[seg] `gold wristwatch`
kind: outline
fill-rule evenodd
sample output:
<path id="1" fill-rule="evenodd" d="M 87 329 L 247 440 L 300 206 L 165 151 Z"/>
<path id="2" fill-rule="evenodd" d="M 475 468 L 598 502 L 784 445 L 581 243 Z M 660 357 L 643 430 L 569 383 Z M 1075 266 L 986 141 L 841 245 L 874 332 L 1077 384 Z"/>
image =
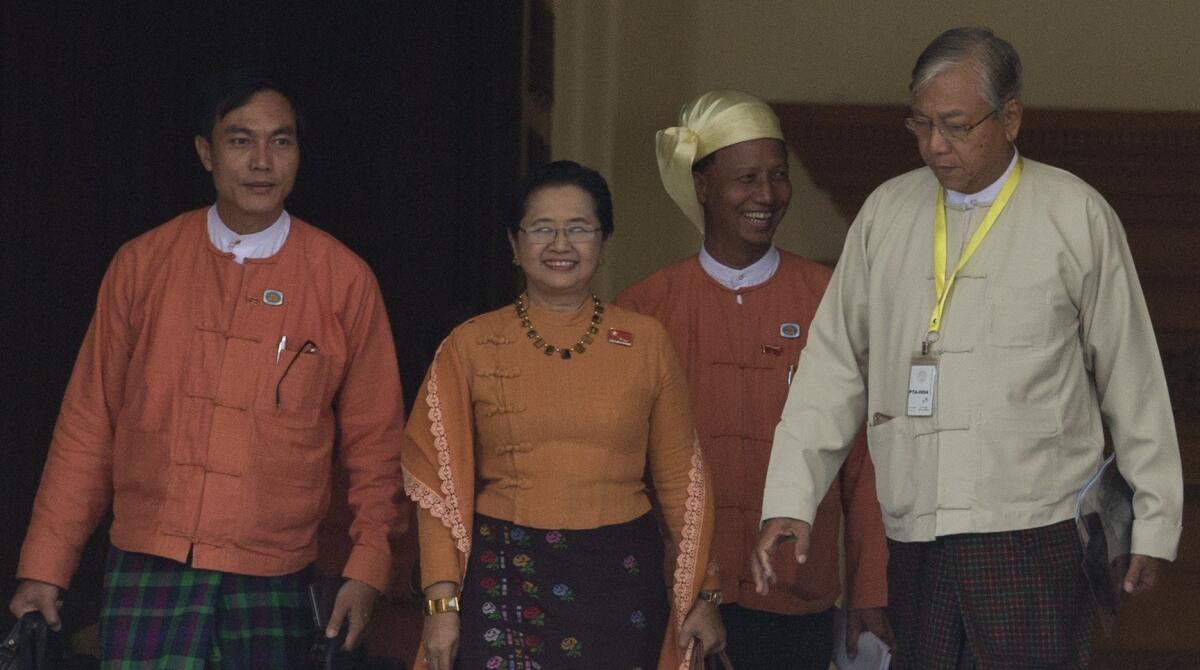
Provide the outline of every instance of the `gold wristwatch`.
<path id="1" fill-rule="evenodd" d="M 453 597 L 430 599 L 425 599 L 425 611 L 427 615 L 431 615 L 449 612 L 459 612 L 460 608 L 458 595 Z"/>
<path id="2" fill-rule="evenodd" d="M 720 605 L 723 600 L 722 593 L 721 591 L 700 591 L 698 594 L 698 599 L 709 602 L 715 606 Z"/>

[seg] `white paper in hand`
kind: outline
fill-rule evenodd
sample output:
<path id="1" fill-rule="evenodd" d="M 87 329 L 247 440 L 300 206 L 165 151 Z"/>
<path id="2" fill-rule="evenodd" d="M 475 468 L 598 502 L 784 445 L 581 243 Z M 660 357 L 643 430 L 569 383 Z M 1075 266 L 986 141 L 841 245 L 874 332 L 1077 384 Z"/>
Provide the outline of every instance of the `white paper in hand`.
<path id="1" fill-rule="evenodd" d="M 834 663 L 839 670 L 888 670 L 891 660 L 891 653 L 886 644 L 877 636 L 870 632 L 862 632 L 859 637 L 856 658 L 850 659 L 846 651 L 846 613 L 844 609 L 836 608 L 834 616 Z"/>

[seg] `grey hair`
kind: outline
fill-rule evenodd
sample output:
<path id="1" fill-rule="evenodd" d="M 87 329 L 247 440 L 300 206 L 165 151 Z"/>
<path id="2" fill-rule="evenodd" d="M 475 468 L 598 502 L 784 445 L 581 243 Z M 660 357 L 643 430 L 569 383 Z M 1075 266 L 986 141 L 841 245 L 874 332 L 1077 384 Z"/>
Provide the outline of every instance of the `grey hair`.
<path id="1" fill-rule="evenodd" d="M 1022 68 L 1019 56 L 1011 44 L 986 28 L 970 27 L 958 27 L 945 31 L 932 41 L 919 56 L 913 69 L 909 89 L 914 96 L 936 77 L 951 68 L 966 61 L 979 77 L 980 94 L 990 107 L 996 110 L 1009 98 L 1019 98 L 1022 85 Z"/>

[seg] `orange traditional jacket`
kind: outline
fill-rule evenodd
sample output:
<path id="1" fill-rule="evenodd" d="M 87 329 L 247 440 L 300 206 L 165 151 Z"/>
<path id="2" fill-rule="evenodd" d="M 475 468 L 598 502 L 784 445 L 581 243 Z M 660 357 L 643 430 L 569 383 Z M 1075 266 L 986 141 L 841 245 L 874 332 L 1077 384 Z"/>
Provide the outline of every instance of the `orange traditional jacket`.
<path id="1" fill-rule="evenodd" d="M 405 490 L 418 504 L 422 586 L 446 580 L 462 585 L 470 552 L 474 512 L 537 528 L 592 528 L 630 521 L 651 510 L 645 476 L 647 472 L 677 555 L 672 582 L 672 611 L 659 668 L 683 668 L 692 650 L 683 655 L 676 645 L 676 633 L 702 585 L 715 590 L 719 583 L 709 557 L 713 516 L 711 485 L 693 428 L 685 378 L 666 334 L 656 320 L 608 305 L 593 345 L 566 361 L 533 347 L 511 305 L 472 319 L 457 327 L 440 346 L 416 401 L 407 429 L 404 457 Z M 549 343 L 567 345 L 578 340 L 590 322 L 593 304 L 589 301 L 577 312 L 557 313 L 530 307 L 530 320 Z"/>
<path id="2" fill-rule="evenodd" d="M 395 501 L 401 486 L 399 458 L 403 422 L 400 384 L 389 323 L 376 280 L 364 262 L 329 235 L 294 218 L 286 244 L 273 257 L 237 262 L 209 244 L 204 210 L 190 211 L 122 246 L 102 282 L 96 308 L 65 395 L 22 552 L 17 576 L 67 587 L 87 538 L 111 502 L 114 516 L 110 538 L 117 548 L 189 562 L 195 567 L 251 575 L 276 575 L 298 571 L 316 558 L 315 532 L 328 506 L 335 424 L 342 461 L 350 474 L 350 506 L 358 511 L 349 531 L 354 544 L 343 573 L 384 591 L 392 568 L 388 534 L 402 532 L 406 517 Z"/>
<path id="3" fill-rule="evenodd" d="M 870 458 L 861 434 L 817 512 L 807 564 L 800 566 L 780 551 L 774 564 L 780 580 L 766 597 L 756 594 L 748 563 L 759 530 L 762 496 L 773 437 L 789 388 L 789 377 L 806 342 L 807 330 L 832 273 L 823 266 L 782 250 L 779 268 L 766 283 L 734 292 L 710 278 L 694 256 L 663 269 L 622 292 L 616 304 L 657 317 L 665 326 L 686 369 L 701 447 L 714 475 L 717 525 L 714 544 L 724 600 L 752 609 L 785 614 L 804 614 L 822 611 L 833 605 L 840 593 L 838 535 L 844 511 L 848 607 L 853 608 L 885 607 L 887 549 Z"/>

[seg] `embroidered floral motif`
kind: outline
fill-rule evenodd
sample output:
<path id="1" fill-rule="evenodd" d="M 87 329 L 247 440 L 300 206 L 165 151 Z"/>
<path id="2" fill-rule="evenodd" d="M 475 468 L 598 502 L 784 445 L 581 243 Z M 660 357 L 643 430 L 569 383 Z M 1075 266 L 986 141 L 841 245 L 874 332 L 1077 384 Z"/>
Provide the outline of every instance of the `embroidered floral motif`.
<path id="1" fill-rule="evenodd" d="M 552 588 L 552 593 L 561 600 L 565 602 L 574 602 L 575 599 L 573 590 L 566 584 L 557 584 Z"/>
<path id="2" fill-rule="evenodd" d="M 528 554 L 518 554 L 512 558 L 512 563 L 522 574 L 531 575 L 535 573 L 533 565 L 533 560 Z"/>
<path id="3" fill-rule="evenodd" d="M 637 576 L 640 572 L 639 563 L 633 555 L 627 555 L 623 560 L 623 565 L 630 575 Z"/>
<path id="4" fill-rule="evenodd" d="M 490 620 L 499 620 L 501 617 L 495 604 L 489 600 L 483 603 L 481 609 L 482 613 Z"/>
<path id="5" fill-rule="evenodd" d="M 566 539 L 562 533 L 556 530 L 546 533 L 545 537 L 545 541 L 551 545 L 555 550 L 563 550 L 567 549 Z"/>
<path id="6" fill-rule="evenodd" d="M 464 546 L 469 547 L 470 538 L 468 533 L 465 539 L 466 545 L 456 531 L 451 519 L 454 515 L 459 515 L 456 504 L 452 507 L 449 500 L 439 495 L 432 489 L 418 479 L 406 468 L 402 466 L 402 472 L 406 494 L 423 509 L 427 510 L 436 518 L 442 521 L 445 526 L 450 529 L 457 548 L 462 552 Z"/>
<path id="7" fill-rule="evenodd" d="M 487 524 L 481 524 L 479 527 L 479 534 L 484 540 L 489 542 L 493 541 L 493 536 L 491 526 Z"/>
<path id="8" fill-rule="evenodd" d="M 545 614 L 537 606 L 523 607 L 522 614 L 522 618 L 532 625 L 542 627 L 545 623 Z"/>
<path id="9" fill-rule="evenodd" d="M 450 529 L 456 548 L 465 556 L 470 555 L 471 534 L 464 524 L 455 485 L 454 474 L 450 466 L 449 446 L 444 426 L 438 387 L 437 363 L 445 340 L 434 354 L 435 364 L 431 367 L 426 388 L 426 402 L 430 424 L 429 430 L 434 438 L 434 444 L 437 455 L 437 472 L 440 482 L 440 495 L 402 466 L 406 494 Z"/>
<path id="10" fill-rule="evenodd" d="M 480 581 L 480 585 L 490 597 L 496 597 L 500 596 L 502 592 L 501 584 L 498 580 L 492 577 L 485 577 Z"/>
<path id="11" fill-rule="evenodd" d="M 522 590 L 529 598 L 536 600 L 540 600 L 538 586 L 529 581 L 523 581 L 521 585 Z"/>
<path id="12" fill-rule="evenodd" d="M 520 546 L 529 546 L 531 542 L 531 539 L 527 531 L 520 527 L 512 526 L 509 532 L 509 536 L 512 542 L 513 542 Z"/>
<path id="13" fill-rule="evenodd" d="M 636 610 L 630 614 L 630 621 L 637 629 L 646 629 L 646 624 L 643 613 L 639 610 Z"/>
<path id="14" fill-rule="evenodd" d="M 560 647 L 568 657 L 575 658 L 579 658 L 582 654 L 582 644 L 574 637 L 567 637 L 562 640 Z"/>
<path id="15" fill-rule="evenodd" d="M 689 475 L 688 495 L 685 506 L 684 524 L 682 528 L 673 586 L 676 630 L 682 627 L 684 614 L 688 611 L 693 594 L 692 585 L 695 579 L 699 550 L 699 543 L 702 527 L 705 505 L 705 466 L 697 438 L 694 442 Z M 690 651 L 685 655 L 683 668 L 687 667 L 691 655 Z"/>
<path id="16" fill-rule="evenodd" d="M 538 654 L 542 653 L 544 649 L 544 644 L 540 637 L 535 634 L 528 634 L 524 636 L 524 643 L 531 653 Z"/>
<path id="17" fill-rule="evenodd" d="M 479 559 L 484 565 L 484 567 L 490 570 L 498 570 L 504 567 L 502 555 L 497 554 L 497 552 L 490 550 L 485 550 L 479 554 Z"/>
<path id="18" fill-rule="evenodd" d="M 500 647 L 504 645 L 505 641 L 501 639 L 502 633 L 500 629 L 492 627 L 484 632 L 484 640 L 494 647 Z"/>
<path id="19" fill-rule="evenodd" d="M 497 670 L 502 667 L 503 659 L 499 656 L 491 656 L 486 663 L 486 668 L 489 670 Z"/>

